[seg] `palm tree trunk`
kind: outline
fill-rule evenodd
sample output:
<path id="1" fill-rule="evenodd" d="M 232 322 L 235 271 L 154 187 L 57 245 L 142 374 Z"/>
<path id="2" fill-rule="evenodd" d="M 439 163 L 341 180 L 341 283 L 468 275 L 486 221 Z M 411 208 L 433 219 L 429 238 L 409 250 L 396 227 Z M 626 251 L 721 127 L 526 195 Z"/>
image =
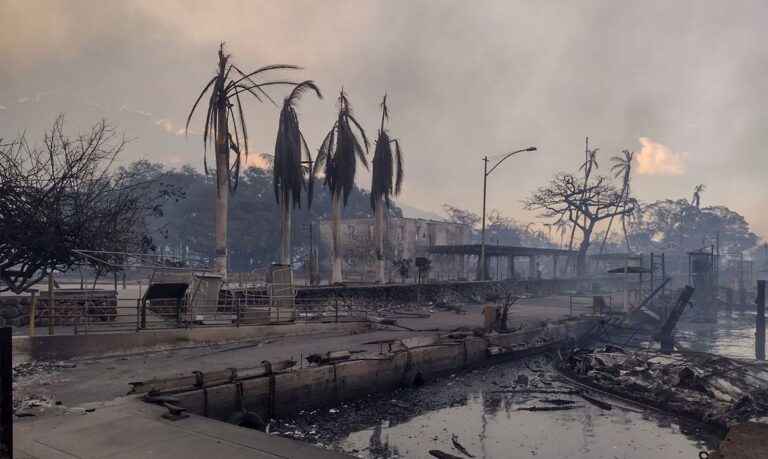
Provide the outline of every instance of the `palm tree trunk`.
<path id="1" fill-rule="evenodd" d="M 375 216 L 374 225 L 375 252 L 376 256 L 375 261 L 375 277 L 377 282 L 381 284 L 385 284 L 385 268 L 384 245 L 383 231 L 384 227 L 384 208 L 383 197 L 380 196 L 376 201 L 374 207 L 374 212 Z"/>
<path id="2" fill-rule="evenodd" d="M 626 225 L 626 214 L 623 214 L 621 218 L 622 226 L 625 238 L 625 241 L 628 253 L 632 252 L 628 237 Z M 624 209 L 626 212 L 626 207 L 628 202 L 630 186 L 629 183 L 629 178 L 624 179 L 626 183 L 625 188 Z"/>
<path id="3" fill-rule="evenodd" d="M 601 254 L 604 253 L 604 250 L 608 235 L 612 226 L 612 223 L 615 217 L 615 214 L 611 216 L 607 229 L 602 241 L 600 251 Z"/>
<path id="4" fill-rule="evenodd" d="M 330 280 L 331 284 L 342 282 L 341 263 L 340 232 L 341 228 L 340 215 L 341 211 L 340 200 L 340 193 L 334 193 L 332 199 L 332 214 L 333 214 L 331 258 L 331 276 Z"/>
<path id="5" fill-rule="evenodd" d="M 223 104 L 218 104 L 216 108 L 218 112 L 218 117 L 217 136 L 215 142 L 215 152 L 217 187 L 216 215 L 215 232 L 215 270 L 223 276 L 227 276 L 227 223 L 229 188 L 229 164 L 227 128 L 227 107 Z"/>
<path id="6" fill-rule="evenodd" d="M 628 235 L 626 227 L 626 220 L 625 216 L 622 216 L 621 220 L 624 234 L 625 238 L 625 241 L 628 253 L 632 253 L 632 251 L 628 237 Z"/>
<path id="7" fill-rule="evenodd" d="M 590 226 L 590 230 L 584 231 L 584 237 L 580 243 L 579 250 L 577 256 L 576 272 L 579 277 L 583 277 L 587 275 L 587 253 L 589 249 L 590 245 L 590 239 L 592 230 Z"/>
<path id="8" fill-rule="evenodd" d="M 283 198 L 281 201 L 281 223 L 282 235 L 281 264 L 290 265 L 291 251 L 291 198 L 290 194 L 284 194 Z"/>

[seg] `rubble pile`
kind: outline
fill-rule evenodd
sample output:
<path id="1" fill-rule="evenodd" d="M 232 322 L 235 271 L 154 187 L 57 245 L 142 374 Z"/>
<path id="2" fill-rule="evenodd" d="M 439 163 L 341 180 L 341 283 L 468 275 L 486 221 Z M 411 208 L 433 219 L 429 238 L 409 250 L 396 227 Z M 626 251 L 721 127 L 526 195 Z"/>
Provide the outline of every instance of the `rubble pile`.
<path id="1" fill-rule="evenodd" d="M 57 378 L 61 370 L 65 368 L 73 368 L 77 364 L 60 361 L 56 362 L 37 362 L 33 362 L 15 365 L 12 370 L 14 385 L 13 399 L 12 404 L 14 412 L 17 417 L 35 416 L 37 412 L 42 412 L 54 407 L 63 408 L 62 403 L 55 400 L 51 394 L 44 388 Z"/>
<path id="2" fill-rule="evenodd" d="M 695 419 L 725 427 L 741 422 L 768 417 L 768 367 L 750 362 L 743 362 L 719 356 L 701 353 L 676 353 L 665 355 L 654 349 L 639 349 L 632 352 L 619 346 L 607 345 L 600 348 L 576 349 L 563 357 L 558 367 L 564 373 L 582 383 L 632 400 Z"/>

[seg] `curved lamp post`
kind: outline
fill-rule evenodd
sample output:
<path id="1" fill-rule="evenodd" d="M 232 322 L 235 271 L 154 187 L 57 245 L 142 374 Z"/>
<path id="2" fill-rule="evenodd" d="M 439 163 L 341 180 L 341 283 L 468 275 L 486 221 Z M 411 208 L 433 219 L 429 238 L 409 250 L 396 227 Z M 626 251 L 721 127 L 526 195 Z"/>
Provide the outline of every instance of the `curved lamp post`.
<path id="1" fill-rule="evenodd" d="M 488 276 L 487 267 L 485 261 L 485 252 L 486 244 L 485 240 L 486 218 L 486 203 L 487 177 L 506 159 L 518 153 L 530 151 L 536 151 L 537 147 L 531 147 L 519 150 L 509 153 L 490 158 L 487 156 L 483 158 L 484 164 L 483 200 L 482 219 L 481 244 L 481 251 L 479 261 L 480 266 L 478 270 L 478 280 L 487 280 Z M 489 161 L 493 163 L 489 171 Z"/>

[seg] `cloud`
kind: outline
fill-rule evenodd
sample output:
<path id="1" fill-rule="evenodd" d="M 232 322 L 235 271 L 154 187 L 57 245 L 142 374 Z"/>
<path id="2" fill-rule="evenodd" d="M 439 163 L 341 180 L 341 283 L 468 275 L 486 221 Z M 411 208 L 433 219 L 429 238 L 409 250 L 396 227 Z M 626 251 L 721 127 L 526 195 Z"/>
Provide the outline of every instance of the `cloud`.
<path id="1" fill-rule="evenodd" d="M 84 98 L 85 102 L 89 105 L 103 110 L 105 107 L 101 104 L 89 98 Z"/>
<path id="2" fill-rule="evenodd" d="M 664 145 L 656 142 L 647 137 L 640 137 L 639 141 L 642 147 L 640 151 L 636 156 L 638 166 L 637 169 L 638 173 L 645 175 L 683 175 L 685 168 L 685 160 L 687 156 L 686 152 L 680 153 L 674 152 Z"/>
<path id="3" fill-rule="evenodd" d="M 134 109 L 125 105 L 123 105 L 116 111 L 121 112 L 125 111 L 126 112 L 138 114 L 149 118 L 152 119 L 152 114 L 143 110 L 138 109 Z"/>
<path id="4" fill-rule="evenodd" d="M 25 96 L 21 97 L 17 100 L 18 104 L 24 104 L 28 102 L 39 102 L 44 98 L 57 93 L 58 92 L 55 91 L 51 92 L 40 92 L 38 93 L 32 98 Z"/>
<path id="5" fill-rule="evenodd" d="M 166 132 L 172 133 L 176 135 L 183 135 L 187 133 L 187 130 L 184 128 L 179 128 L 175 126 L 169 119 L 166 118 L 155 121 L 155 124 L 162 127 Z"/>
<path id="6" fill-rule="evenodd" d="M 184 128 L 175 126 L 171 120 L 167 118 L 157 119 L 149 112 L 140 109 L 136 109 L 123 105 L 116 111 L 121 112 L 127 112 L 137 114 L 145 117 L 152 121 L 156 125 L 161 127 L 166 132 L 176 135 L 185 135 L 188 131 Z M 194 134 L 193 130 L 189 130 L 189 134 Z"/>

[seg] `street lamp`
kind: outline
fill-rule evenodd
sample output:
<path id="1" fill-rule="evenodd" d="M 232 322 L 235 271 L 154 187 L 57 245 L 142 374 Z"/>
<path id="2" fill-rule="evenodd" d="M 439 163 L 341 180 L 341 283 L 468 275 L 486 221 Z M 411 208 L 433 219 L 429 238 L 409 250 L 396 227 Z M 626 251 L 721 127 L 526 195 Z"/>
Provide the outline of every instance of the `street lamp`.
<path id="1" fill-rule="evenodd" d="M 536 151 L 537 147 L 530 147 L 528 148 L 519 150 L 490 158 L 486 155 L 483 159 L 484 163 L 483 203 L 482 216 L 481 247 L 481 250 L 479 262 L 480 266 L 479 270 L 479 280 L 488 280 L 488 274 L 485 259 L 485 252 L 486 206 L 487 177 L 505 160 L 511 156 L 522 152 L 531 151 Z M 490 170 L 488 169 L 489 161 L 494 163 L 493 164 Z"/>

